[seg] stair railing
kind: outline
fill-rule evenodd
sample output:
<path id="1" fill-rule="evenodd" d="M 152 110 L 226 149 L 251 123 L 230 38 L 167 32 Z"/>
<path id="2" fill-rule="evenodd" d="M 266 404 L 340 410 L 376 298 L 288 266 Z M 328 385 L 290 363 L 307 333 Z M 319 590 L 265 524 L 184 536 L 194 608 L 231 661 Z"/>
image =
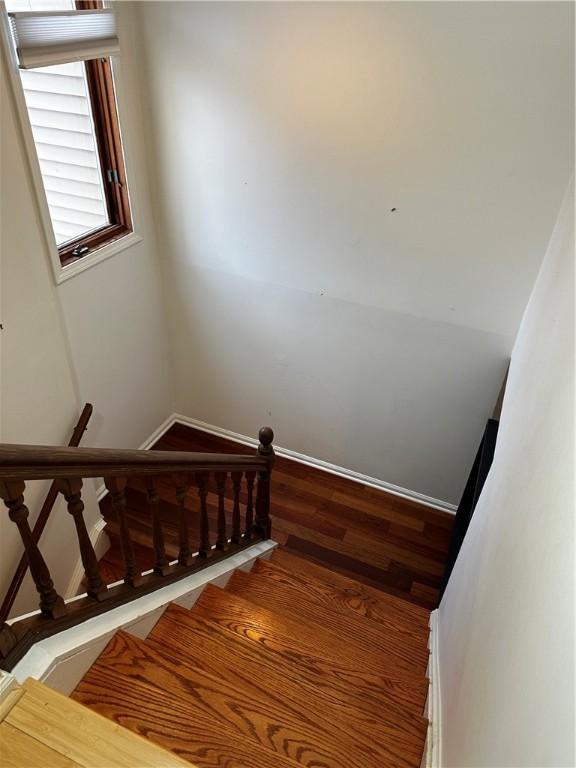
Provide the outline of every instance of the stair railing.
<path id="1" fill-rule="evenodd" d="M 0 609 L 0 627 L 5 621 L 9 615 L 28 568 L 28 559 L 25 551 L 19 562 L 13 577 L 8 587 Z M 55 480 L 50 486 L 31 533 L 32 540 L 38 544 L 59 493 Z M 87 403 L 84 407 L 67 446 L 77 448 L 84 433 L 87 429 L 93 410 L 92 404 Z"/>
<path id="2" fill-rule="evenodd" d="M 259 431 L 259 445 L 255 456 L 229 454 L 12 445 L 0 445 L 0 496 L 8 510 L 9 517 L 18 527 L 32 578 L 39 596 L 39 612 L 30 617 L 0 625 L 0 667 L 10 670 L 35 642 L 183 578 L 270 536 L 270 477 L 274 459 L 272 428 L 264 427 Z M 56 590 L 48 567 L 28 523 L 29 512 L 24 499 L 26 481 L 51 478 L 64 498 L 73 521 L 87 584 L 86 595 L 66 604 Z M 82 484 L 84 478 L 102 477 L 109 493 L 118 528 L 124 571 L 123 583 L 109 586 L 104 581 L 83 517 Z M 144 478 L 152 521 L 154 564 L 152 571 L 142 572 L 137 563 L 127 513 L 126 487 L 128 478 Z M 179 553 L 177 561 L 169 563 L 165 550 L 157 484 L 158 479 L 167 477 L 173 482 L 178 506 Z M 189 489 L 195 489 L 198 499 L 198 542 L 191 542 L 189 533 L 190 511 L 186 506 Z M 210 492 L 217 496 L 217 527 L 215 539 L 211 530 L 207 500 Z M 225 499 L 228 474 L 232 479 L 233 501 L 230 525 L 226 518 Z M 241 522 L 242 478 L 245 482 L 245 505 L 244 526 Z"/>

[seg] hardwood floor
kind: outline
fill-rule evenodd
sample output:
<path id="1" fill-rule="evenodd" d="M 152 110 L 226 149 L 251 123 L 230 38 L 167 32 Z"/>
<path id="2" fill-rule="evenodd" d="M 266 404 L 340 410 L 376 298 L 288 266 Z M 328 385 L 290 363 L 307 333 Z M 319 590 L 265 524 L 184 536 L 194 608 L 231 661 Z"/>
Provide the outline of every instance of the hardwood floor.
<path id="1" fill-rule="evenodd" d="M 28 679 L 25 683 L 7 694 L 10 700 L 0 702 L 0 765 L 4 768 L 73 768 L 77 766 L 88 768 L 149 768 L 156 765 L 165 768 L 190 768 L 189 763 L 124 729 L 35 680 Z"/>
<path id="2" fill-rule="evenodd" d="M 250 572 L 236 571 L 224 590 L 209 584 L 191 610 L 170 604 L 145 641 L 118 631 L 72 695 L 77 701 L 203 768 L 419 768 L 428 724 L 421 711 L 426 697 L 427 610 L 340 576 L 278 549 L 269 561 L 257 561 Z"/>
<path id="3" fill-rule="evenodd" d="M 454 516 L 282 457 L 277 457 L 271 485 L 272 536 L 287 550 L 363 583 L 428 608 L 436 607 Z M 175 425 L 154 445 L 155 449 L 243 453 L 252 454 L 254 449 L 181 425 Z M 151 567 L 150 528 L 143 483 L 131 480 L 127 494 L 130 525 L 135 532 L 136 554 L 141 567 Z M 177 554 L 177 512 L 173 483 L 159 483 L 162 515 L 165 524 L 168 555 L 175 558 Z M 108 582 L 122 577 L 121 559 L 117 539 L 113 536 L 113 546 L 102 562 Z M 104 515 L 111 521 L 109 530 L 114 534 L 114 523 L 106 498 L 101 507 Z M 198 515 L 190 515 L 192 541 L 196 541 Z M 214 496 L 209 507 L 212 529 L 217 521 Z M 190 493 L 189 504 L 194 510 L 195 498 Z M 230 511 L 231 491 L 228 487 L 227 502 Z"/>
<path id="4" fill-rule="evenodd" d="M 259 652 L 272 656 L 283 668 L 287 664 L 294 664 L 311 678 L 321 682 L 328 677 L 335 691 L 343 688 L 347 696 L 353 690 L 369 711 L 381 713 L 383 706 L 399 706 L 420 717 L 424 707 L 428 686 L 427 681 L 400 674 L 371 653 L 348 648 L 345 654 L 341 654 L 341 646 L 332 633 L 315 624 L 274 612 L 258 606 L 230 588 L 225 591 L 209 585 L 194 606 L 194 614 L 210 621 L 213 627 L 220 627 L 255 646 Z"/>

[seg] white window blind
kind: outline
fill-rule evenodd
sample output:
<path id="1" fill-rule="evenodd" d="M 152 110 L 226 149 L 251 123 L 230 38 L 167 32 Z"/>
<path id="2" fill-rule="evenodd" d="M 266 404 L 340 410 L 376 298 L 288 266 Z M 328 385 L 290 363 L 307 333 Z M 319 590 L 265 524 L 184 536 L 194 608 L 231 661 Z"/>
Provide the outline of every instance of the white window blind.
<path id="1" fill-rule="evenodd" d="M 84 67 L 82 63 L 76 62 L 37 70 L 21 70 L 22 83 L 57 245 L 60 245 L 108 223 L 108 217 Z"/>
<path id="2" fill-rule="evenodd" d="M 9 14 L 20 67 L 25 69 L 36 68 L 114 55 L 120 52 L 114 11 L 109 9 L 93 10 L 33 11 L 14 12 Z"/>
<path id="3" fill-rule="evenodd" d="M 58 246 L 109 224 L 109 219 L 85 68 L 81 61 L 35 69 L 20 69 L 20 75 L 56 242 Z M 33 12 L 37 16 L 40 11 L 72 11 L 76 8 L 73 0 L 6 0 L 8 13 Z"/>

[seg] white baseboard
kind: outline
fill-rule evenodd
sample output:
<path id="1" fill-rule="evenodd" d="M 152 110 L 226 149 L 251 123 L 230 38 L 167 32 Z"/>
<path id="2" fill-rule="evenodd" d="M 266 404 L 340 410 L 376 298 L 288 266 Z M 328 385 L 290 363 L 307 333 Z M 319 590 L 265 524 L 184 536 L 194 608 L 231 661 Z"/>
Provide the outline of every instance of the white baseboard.
<path id="1" fill-rule="evenodd" d="M 454 514 L 457 509 L 456 505 L 428 496 L 346 468 L 287 449 L 274 445 L 275 453 L 298 462 L 359 483 L 371 487 L 384 491 L 393 495 L 413 501 L 438 510 Z M 213 435 L 222 437 L 237 443 L 254 447 L 258 446 L 258 440 L 181 414 L 175 413 L 168 417 L 138 448 L 148 450 L 158 440 L 175 424 L 183 424 Z M 99 502 L 106 493 L 105 485 L 101 485 L 97 491 L 97 497 Z"/>
<path id="2" fill-rule="evenodd" d="M 89 536 L 95 552 L 97 559 L 100 560 L 109 548 L 110 544 L 109 539 L 105 531 L 106 521 L 101 517 L 94 525 L 89 532 Z M 84 575 L 84 569 L 81 558 L 79 557 L 67 588 L 64 592 L 64 599 L 67 600 L 73 598 L 79 593 Z"/>
<path id="3" fill-rule="evenodd" d="M 457 507 L 453 504 L 407 489 L 395 485 L 382 480 L 311 457 L 292 450 L 280 447 L 275 444 L 274 449 L 277 455 L 286 457 L 308 466 L 321 469 L 327 472 L 389 493 L 448 513 L 455 514 Z M 190 426 L 207 433 L 222 437 L 241 444 L 257 447 L 258 440 L 201 421 L 181 414 L 175 414 L 162 425 L 163 433 L 159 431 L 158 438 L 174 424 L 178 423 Z"/>
<path id="4" fill-rule="evenodd" d="M 438 635 L 438 610 L 433 610 L 430 615 L 430 631 L 429 642 L 430 654 L 428 668 L 428 676 L 430 681 L 425 714 L 429 721 L 426 742 L 422 762 L 422 768 L 441 768 L 441 690 L 439 670 Z"/>
<path id="5" fill-rule="evenodd" d="M 116 631 L 123 629 L 141 639 L 145 639 L 161 616 L 168 604 L 174 602 L 188 609 L 192 607 L 208 582 L 223 587 L 236 569 L 249 570 L 257 558 L 268 558 L 277 545 L 273 540 L 267 540 L 253 545 L 190 576 L 87 620 L 82 623 L 36 643 L 12 670 L 12 675 L 20 684 L 29 676 L 46 683 L 50 687 L 66 695 L 70 694 L 99 655 Z"/>

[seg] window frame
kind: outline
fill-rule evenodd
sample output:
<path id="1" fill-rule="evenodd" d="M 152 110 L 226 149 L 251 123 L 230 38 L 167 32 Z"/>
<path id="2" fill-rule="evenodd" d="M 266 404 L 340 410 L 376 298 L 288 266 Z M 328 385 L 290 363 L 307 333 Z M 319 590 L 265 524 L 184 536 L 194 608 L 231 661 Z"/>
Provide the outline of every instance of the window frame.
<path id="1" fill-rule="evenodd" d="M 110 58 L 86 60 L 84 63 L 95 131 L 95 135 L 109 223 L 81 235 L 57 246 L 61 267 L 69 266 L 88 256 L 96 250 L 133 232 L 132 217 L 128 189 L 112 67 Z M 77 10 L 92 10 L 105 7 L 102 0 L 75 0 Z M 77 254 L 76 249 L 87 248 L 85 252 Z M 115 173 L 115 178 L 111 178 L 110 172 Z"/>
<path id="2" fill-rule="evenodd" d="M 104 238 L 85 255 L 62 261 L 56 241 L 38 156 L 29 116 L 16 52 L 14 48 L 8 13 L 4 0 L 0 0 L 0 49 L 0 57 L 5 54 L 8 73 L 10 95 L 13 100 L 17 122 L 25 153 L 26 161 L 38 209 L 38 213 L 48 255 L 56 284 L 60 285 L 99 264 L 141 243 L 143 239 L 139 231 L 141 224 L 140 211 L 140 201 L 137 188 L 126 190 L 130 200 L 132 228 L 127 234 L 118 234 Z M 123 157 L 125 165 L 129 170 L 132 166 L 131 138 L 136 138 L 136 128 L 129 109 L 124 109 L 127 97 L 124 85 L 125 75 L 121 56 L 108 60 L 113 77 L 118 108 L 118 124 L 121 135 L 127 139 L 123 144 Z M 109 0 L 102 0 L 103 7 L 109 7 Z M 121 3 L 116 13 L 122 17 Z"/>

